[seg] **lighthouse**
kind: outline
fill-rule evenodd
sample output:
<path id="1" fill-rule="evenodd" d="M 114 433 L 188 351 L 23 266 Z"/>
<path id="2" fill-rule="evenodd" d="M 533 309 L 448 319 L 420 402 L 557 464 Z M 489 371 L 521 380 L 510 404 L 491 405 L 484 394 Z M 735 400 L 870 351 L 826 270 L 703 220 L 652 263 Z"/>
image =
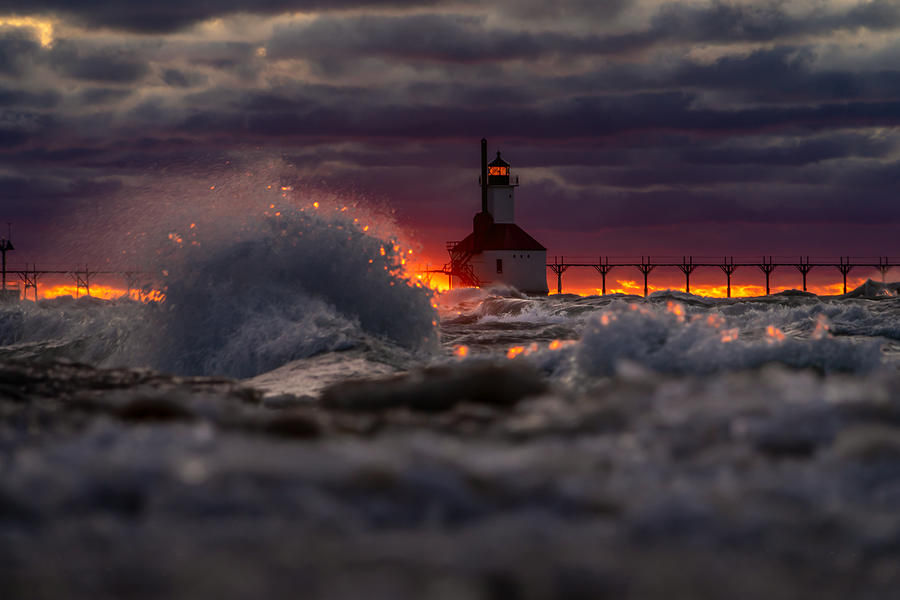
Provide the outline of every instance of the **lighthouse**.
<path id="1" fill-rule="evenodd" d="M 548 291 L 546 276 L 546 248 L 515 223 L 515 191 L 518 186 L 518 178 L 512 175 L 509 164 L 501 156 L 500 151 L 491 162 L 487 163 L 487 139 L 481 139 L 481 211 L 474 216 L 472 233 L 460 242 L 448 242 L 447 247 L 451 260 L 444 270 L 450 274 L 452 286 L 484 286 L 494 284 L 506 284 L 528 294 L 546 295 Z"/>

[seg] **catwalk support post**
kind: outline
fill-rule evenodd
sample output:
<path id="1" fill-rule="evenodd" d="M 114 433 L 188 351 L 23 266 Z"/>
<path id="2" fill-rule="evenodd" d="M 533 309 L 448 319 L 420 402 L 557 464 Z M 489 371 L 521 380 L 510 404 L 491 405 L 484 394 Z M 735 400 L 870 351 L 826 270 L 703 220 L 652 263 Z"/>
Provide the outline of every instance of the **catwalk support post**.
<path id="1" fill-rule="evenodd" d="M 731 296 L 731 277 L 738 266 L 734 265 L 733 257 L 731 257 L 730 262 L 727 256 L 723 260 L 723 264 L 719 265 L 722 270 L 726 275 L 727 285 L 727 297 L 730 298 Z"/>
<path id="2" fill-rule="evenodd" d="M 640 265 L 636 265 L 637 267 L 643 275 L 644 285 L 644 295 L 645 299 L 648 295 L 648 274 L 656 267 L 651 262 L 649 255 L 646 258 L 642 256 Z"/>
<path id="3" fill-rule="evenodd" d="M 31 270 L 28 269 L 28 263 L 26 263 L 24 271 L 20 271 L 18 274 L 23 286 L 23 299 L 27 299 L 28 289 L 32 287 L 35 303 L 38 303 L 38 281 L 42 273 L 37 271 L 36 264 L 32 264 Z"/>
<path id="4" fill-rule="evenodd" d="M 802 291 L 807 292 L 807 274 L 811 271 L 812 267 L 809 263 L 809 257 L 807 256 L 804 263 L 804 257 L 800 256 L 800 262 L 797 264 L 795 266 L 802 275 Z"/>
<path id="5" fill-rule="evenodd" d="M 81 289 L 84 289 L 87 296 L 91 296 L 90 287 L 90 279 L 92 275 L 97 274 L 90 271 L 87 265 L 85 265 L 84 270 L 80 272 L 77 267 L 70 273 L 76 285 L 76 297 L 78 299 Z"/>
<path id="6" fill-rule="evenodd" d="M 770 295 L 770 279 L 771 273 L 775 270 L 776 266 L 773 262 L 771 256 L 768 257 L 768 262 L 764 255 L 762 258 L 762 263 L 757 266 L 765 273 L 766 289 L 766 296 Z"/>
<path id="7" fill-rule="evenodd" d="M 839 265 L 836 265 L 842 275 L 843 283 L 843 293 L 846 294 L 847 292 L 847 276 L 854 266 L 850 264 L 850 256 L 846 257 L 840 257 L 840 261 Z"/>
<path id="8" fill-rule="evenodd" d="M 693 257 L 687 257 L 687 258 L 683 256 L 682 264 L 678 265 L 678 268 L 684 273 L 685 277 L 685 293 L 690 293 L 690 278 L 691 274 L 696 267 L 693 263 Z"/>
<path id="9" fill-rule="evenodd" d="M 882 283 L 886 283 L 886 275 L 890 268 L 888 257 L 879 257 L 879 263 L 877 267 L 881 275 L 881 279 Z"/>
<path id="10" fill-rule="evenodd" d="M 562 293 L 562 274 L 570 267 L 564 263 L 564 257 L 559 257 L 555 262 L 549 265 L 550 269 L 557 275 L 557 293 L 560 294 Z"/>
<path id="11" fill-rule="evenodd" d="M 609 260 L 607 256 L 604 262 L 601 258 L 599 264 L 593 265 L 596 270 L 601 274 L 602 284 L 602 295 L 606 295 L 606 277 L 608 273 L 612 270 L 613 266 L 608 264 Z"/>

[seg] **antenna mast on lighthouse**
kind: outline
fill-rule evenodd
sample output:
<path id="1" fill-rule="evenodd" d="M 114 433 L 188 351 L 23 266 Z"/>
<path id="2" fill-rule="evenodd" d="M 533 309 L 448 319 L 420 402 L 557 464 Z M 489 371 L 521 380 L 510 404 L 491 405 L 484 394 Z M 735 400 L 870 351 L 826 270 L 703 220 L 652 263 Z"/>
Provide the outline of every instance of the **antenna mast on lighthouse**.
<path id="1" fill-rule="evenodd" d="M 1 294 L 5 295 L 7 287 L 7 266 L 6 253 L 9 251 L 14 250 L 14 246 L 11 242 L 11 222 L 8 222 L 8 235 L 6 239 L 0 238 L 0 254 L 2 254 L 2 290 Z"/>
<path id="2" fill-rule="evenodd" d="M 482 204 L 481 213 L 488 213 L 488 181 L 487 177 L 488 173 L 487 164 L 487 142 L 486 138 L 481 138 L 481 180 Z"/>

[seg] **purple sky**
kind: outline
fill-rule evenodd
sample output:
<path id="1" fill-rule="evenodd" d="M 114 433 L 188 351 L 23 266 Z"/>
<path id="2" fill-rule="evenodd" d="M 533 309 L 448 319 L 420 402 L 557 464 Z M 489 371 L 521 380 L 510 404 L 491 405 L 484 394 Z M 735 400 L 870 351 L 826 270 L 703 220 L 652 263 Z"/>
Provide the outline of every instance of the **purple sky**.
<path id="1" fill-rule="evenodd" d="M 900 255 L 898 128 L 900 113 L 900 4 L 894 0 L 800 0 L 792 2 L 529 0 L 423 2 L 336 0 L 158 0 L 150 3 L 115 0 L 0 0 L 0 112 L 0 219 L 13 221 L 22 256 L 54 261 L 73 258 L 64 236 L 92 236 L 98 215 L 141 210 L 150 218 L 158 207 L 147 199 L 166 180 L 196 179 L 199 190 L 228 170 L 254 169 L 260 154 L 278 158 L 277 179 L 387 206 L 431 256 L 443 259 L 443 241 L 464 237 L 479 205 L 478 178 L 479 138 L 488 137 L 491 153 L 499 147 L 520 177 L 518 220 L 554 254 L 723 254 Z M 193 189 L 175 202 L 191 204 Z"/>

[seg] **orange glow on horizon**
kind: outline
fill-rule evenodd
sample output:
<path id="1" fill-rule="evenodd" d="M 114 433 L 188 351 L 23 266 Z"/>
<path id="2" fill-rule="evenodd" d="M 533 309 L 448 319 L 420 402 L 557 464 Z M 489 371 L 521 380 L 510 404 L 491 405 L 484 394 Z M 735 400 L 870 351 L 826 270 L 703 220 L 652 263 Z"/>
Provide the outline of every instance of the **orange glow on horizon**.
<path id="1" fill-rule="evenodd" d="M 450 290 L 447 276 L 443 273 L 425 272 L 429 269 L 440 269 L 442 264 L 420 264 L 411 270 L 415 278 L 424 286 L 436 292 L 446 292 Z M 643 284 L 633 280 L 618 280 L 606 289 L 607 295 L 616 293 L 637 296 L 643 296 Z M 765 296 L 765 286 L 750 284 L 731 284 L 731 298 L 744 298 Z M 691 285 L 691 295 L 715 298 L 727 298 L 727 285 Z M 843 284 L 839 281 L 832 284 L 819 285 L 808 284 L 807 291 L 820 296 L 837 295 L 843 294 Z M 562 293 L 583 296 L 601 295 L 602 289 L 595 287 L 586 287 L 574 285 L 568 287 L 564 285 Z M 649 292 L 672 291 L 683 292 L 685 288 L 676 286 L 660 286 L 649 284 L 648 288 Z M 863 277 L 852 281 L 848 278 L 847 287 L 849 292 L 863 284 L 869 278 Z M 770 289 L 773 294 L 788 290 L 796 290 L 800 287 L 786 286 L 774 286 Z M 550 295 L 556 295 L 555 289 L 551 288 Z"/>
<path id="2" fill-rule="evenodd" d="M 607 286 L 606 294 L 643 295 L 643 283 L 637 280 L 624 279 L 618 280 Z M 727 288 L 725 284 L 717 285 L 694 284 L 692 281 L 691 290 L 692 295 L 716 298 L 727 298 Z M 731 298 L 737 298 L 756 297 L 765 296 L 765 286 L 752 284 L 745 285 L 732 283 L 731 290 Z M 843 294 L 843 283 L 839 280 L 834 283 L 821 285 L 807 284 L 807 291 L 820 296 Z M 566 286 L 564 281 L 563 293 L 582 296 L 601 295 L 602 291 L 599 287 Z M 650 293 L 662 291 L 673 291 L 684 292 L 684 286 L 654 285 L 650 283 L 647 288 Z M 848 292 L 864 284 L 868 277 L 861 277 L 853 279 L 848 278 L 847 285 Z M 771 294 L 789 290 L 798 290 L 800 286 L 771 286 Z M 551 290 L 551 296 L 556 294 L 554 286 Z"/>
<path id="3" fill-rule="evenodd" d="M 411 269 L 413 276 L 435 292 L 447 292 L 450 288 L 447 275 L 439 271 L 448 263 L 449 258 L 440 257 L 435 259 L 435 253 L 419 254 L 415 266 Z M 563 293 L 581 296 L 596 296 L 602 294 L 599 277 L 592 273 L 583 275 L 576 271 L 569 271 L 563 279 Z M 617 294 L 643 296 L 644 288 L 642 279 L 638 278 L 607 279 L 606 295 Z M 823 276 L 817 277 L 818 282 L 807 281 L 807 292 L 821 296 L 843 295 L 843 284 L 839 274 L 835 272 L 830 282 Z M 692 295 L 714 298 L 728 298 L 724 275 L 721 284 L 707 282 L 706 277 L 697 282 L 692 278 L 690 291 Z M 731 298 L 763 297 L 767 294 L 763 283 L 743 283 L 737 275 L 732 279 Z M 684 278 L 676 276 L 667 277 L 664 273 L 654 279 L 652 274 L 648 286 L 648 293 L 665 291 L 684 292 Z M 790 290 L 800 290 L 799 274 L 796 281 L 786 276 L 778 279 L 786 284 L 772 283 L 769 293 L 774 294 Z M 847 292 L 851 291 L 871 279 L 876 280 L 877 275 L 847 277 Z M 556 276 L 548 272 L 549 295 L 556 295 Z M 752 282 L 760 273 L 745 274 Z M 571 273 L 577 273 L 573 278 L 567 279 Z M 454 280 L 454 289 L 459 287 Z"/>
<path id="4" fill-rule="evenodd" d="M 157 301 L 162 301 L 165 297 L 164 293 L 159 290 L 151 290 L 147 293 L 137 289 L 130 290 L 107 285 L 98 284 L 90 286 L 90 297 L 106 300 L 120 299 L 127 296 L 133 300 L 144 302 Z M 51 299 L 65 296 L 80 297 L 87 296 L 83 288 L 79 289 L 73 284 L 61 284 L 52 286 L 38 287 L 38 299 Z"/>
<path id="5" fill-rule="evenodd" d="M 438 293 L 446 292 L 450 290 L 449 284 L 445 275 L 438 273 L 432 273 L 424 272 L 424 269 L 418 268 L 422 265 L 418 265 L 412 271 L 414 274 L 414 278 L 421 286 Z"/>

